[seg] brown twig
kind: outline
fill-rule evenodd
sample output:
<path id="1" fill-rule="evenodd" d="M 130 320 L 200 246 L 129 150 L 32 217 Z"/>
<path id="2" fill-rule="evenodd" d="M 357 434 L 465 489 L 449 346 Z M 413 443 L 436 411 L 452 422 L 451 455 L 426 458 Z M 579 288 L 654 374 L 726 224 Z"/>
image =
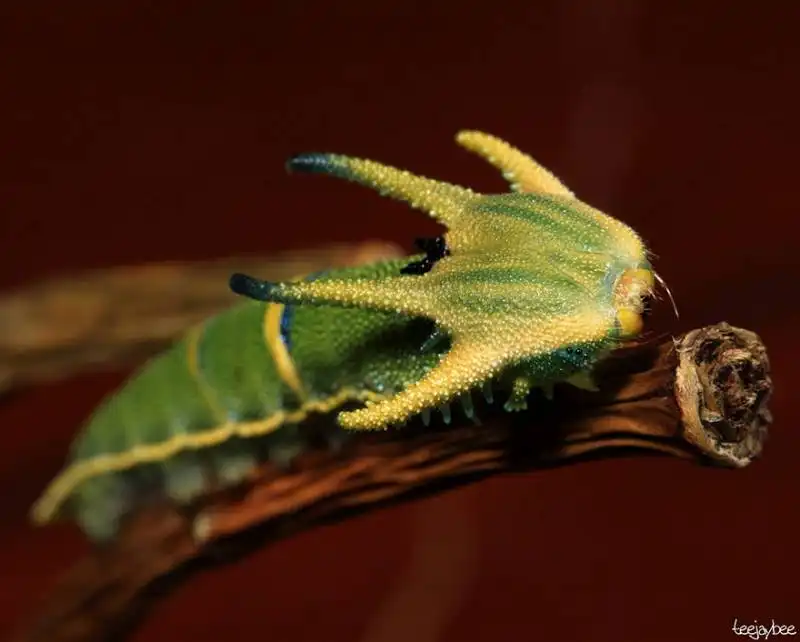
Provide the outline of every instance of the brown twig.
<path id="1" fill-rule="evenodd" d="M 534 401 L 537 413 L 511 415 L 481 405 L 482 426 L 463 424 L 425 428 L 415 425 L 401 431 L 358 436 L 337 454 L 321 448 L 307 452 L 288 473 L 266 464 L 239 490 L 209 495 L 188 511 L 164 504 L 135 514 L 125 525 L 114 544 L 77 566 L 44 607 L 35 627 L 16 638 L 21 642 L 82 642 L 121 639 L 122 632 L 151 596 L 164 594 L 164 583 L 217 560 L 221 552 L 238 555 L 299 530 L 405 499 L 442 490 L 502 472 L 527 471 L 626 453 L 665 453 L 700 462 L 740 468 L 759 456 L 770 420 L 767 404 L 771 390 L 768 359 L 758 336 L 723 323 L 688 333 L 678 339 L 621 349 L 598 369 L 601 390 L 592 394 L 567 387 L 557 389 L 555 402 Z M 305 427 L 311 433 L 327 429 L 320 423 Z"/>
<path id="2" fill-rule="evenodd" d="M 226 285 L 232 271 L 243 271 L 274 280 L 286 280 L 324 268 L 347 266 L 400 255 L 400 249 L 388 243 L 374 241 L 356 245 L 333 245 L 320 248 L 287 252 L 266 257 L 236 257 L 207 262 L 167 263 L 114 268 L 46 280 L 0 297 L 0 394 L 18 386 L 64 378 L 83 370 L 130 365 L 160 351 L 189 327 L 234 304 L 237 300 Z"/>

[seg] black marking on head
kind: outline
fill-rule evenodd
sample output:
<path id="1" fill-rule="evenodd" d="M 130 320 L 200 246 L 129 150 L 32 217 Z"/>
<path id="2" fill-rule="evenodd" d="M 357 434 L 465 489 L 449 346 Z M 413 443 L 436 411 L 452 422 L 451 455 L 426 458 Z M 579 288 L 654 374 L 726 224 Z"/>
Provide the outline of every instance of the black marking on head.
<path id="1" fill-rule="evenodd" d="M 269 282 L 257 279 L 241 273 L 235 273 L 230 277 L 229 286 L 234 293 L 253 299 L 263 301 L 270 301 L 269 296 L 274 288 L 274 284 Z"/>
<path id="2" fill-rule="evenodd" d="M 646 293 L 641 297 L 642 305 L 642 310 L 640 314 L 643 319 L 647 319 L 651 316 L 654 299 L 653 294 Z"/>
<path id="3" fill-rule="evenodd" d="M 416 238 L 415 243 L 416 247 L 427 254 L 424 258 L 418 261 L 413 261 L 400 270 L 401 274 L 421 275 L 430 271 L 435 263 L 451 253 L 447 246 L 443 236 L 439 236 L 434 238 Z"/>

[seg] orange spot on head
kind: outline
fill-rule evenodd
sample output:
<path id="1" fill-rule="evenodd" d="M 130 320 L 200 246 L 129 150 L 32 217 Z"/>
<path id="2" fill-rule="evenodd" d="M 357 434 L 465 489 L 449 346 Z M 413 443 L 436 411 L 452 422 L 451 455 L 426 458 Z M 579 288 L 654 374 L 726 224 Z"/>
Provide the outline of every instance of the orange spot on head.
<path id="1" fill-rule="evenodd" d="M 624 271 L 617 281 L 614 291 L 614 306 L 617 310 L 617 325 L 620 338 L 631 338 L 636 336 L 642 331 L 643 325 L 642 313 L 644 305 L 643 298 L 651 293 L 655 282 L 654 276 L 651 270 L 644 268 L 629 268 Z"/>
<path id="2" fill-rule="evenodd" d="M 631 308 L 639 312 L 642 308 L 642 301 L 643 297 L 648 295 L 652 292 L 655 281 L 654 276 L 651 270 L 643 268 L 630 268 L 623 271 L 616 283 L 614 289 L 614 306 L 617 308 Z"/>

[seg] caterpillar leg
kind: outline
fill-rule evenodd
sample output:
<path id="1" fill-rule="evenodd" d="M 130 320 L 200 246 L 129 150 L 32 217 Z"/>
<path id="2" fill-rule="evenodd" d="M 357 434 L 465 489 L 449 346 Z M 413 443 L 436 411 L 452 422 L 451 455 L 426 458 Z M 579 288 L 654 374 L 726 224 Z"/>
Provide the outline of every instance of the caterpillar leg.
<path id="1" fill-rule="evenodd" d="M 527 408 L 527 398 L 532 388 L 532 383 L 529 377 L 525 375 L 519 375 L 513 380 L 511 393 L 509 398 L 504 405 L 505 410 L 511 412 L 522 411 Z"/>
<path id="2" fill-rule="evenodd" d="M 491 135 L 477 131 L 462 131 L 457 134 L 456 140 L 458 144 L 482 157 L 502 172 L 504 177 L 510 182 L 512 190 L 520 192 L 530 192 L 556 195 L 574 198 L 574 194 L 550 172 L 529 156 L 502 140 Z"/>
<path id="3" fill-rule="evenodd" d="M 566 382 L 573 386 L 586 391 L 595 392 L 600 391 L 590 372 L 586 371 L 580 371 L 567 379 Z"/>

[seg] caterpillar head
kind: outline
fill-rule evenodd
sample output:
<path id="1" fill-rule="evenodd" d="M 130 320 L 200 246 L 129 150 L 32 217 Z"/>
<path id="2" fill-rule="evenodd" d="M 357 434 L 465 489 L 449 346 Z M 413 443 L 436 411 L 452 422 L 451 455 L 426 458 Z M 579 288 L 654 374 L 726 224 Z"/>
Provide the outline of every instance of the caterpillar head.
<path id="1" fill-rule="evenodd" d="M 466 188 L 420 176 L 372 161 L 333 154 L 311 153 L 296 156 L 287 163 L 291 171 L 327 174 L 362 184 L 425 211 L 447 228 L 444 238 L 447 251 L 422 269 L 383 278 L 273 283 L 235 273 L 230 286 L 237 293 L 260 300 L 291 304 L 330 305 L 371 309 L 433 319 L 440 331 L 450 334 L 451 346 L 435 368 L 397 394 L 367 407 L 338 415 L 341 426 L 353 429 L 375 429 L 402 422 L 426 410 L 445 404 L 512 368 L 522 368 L 572 346 L 590 346 L 598 355 L 620 339 L 635 336 L 641 329 L 642 298 L 652 290 L 653 276 L 642 241 L 628 226 L 578 200 L 558 179 L 528 156 L 497 138 L 476 131 L 459 132 L 457 141 L 498 168 L 511 183 L 511 193 L 483 195 Z"/>

